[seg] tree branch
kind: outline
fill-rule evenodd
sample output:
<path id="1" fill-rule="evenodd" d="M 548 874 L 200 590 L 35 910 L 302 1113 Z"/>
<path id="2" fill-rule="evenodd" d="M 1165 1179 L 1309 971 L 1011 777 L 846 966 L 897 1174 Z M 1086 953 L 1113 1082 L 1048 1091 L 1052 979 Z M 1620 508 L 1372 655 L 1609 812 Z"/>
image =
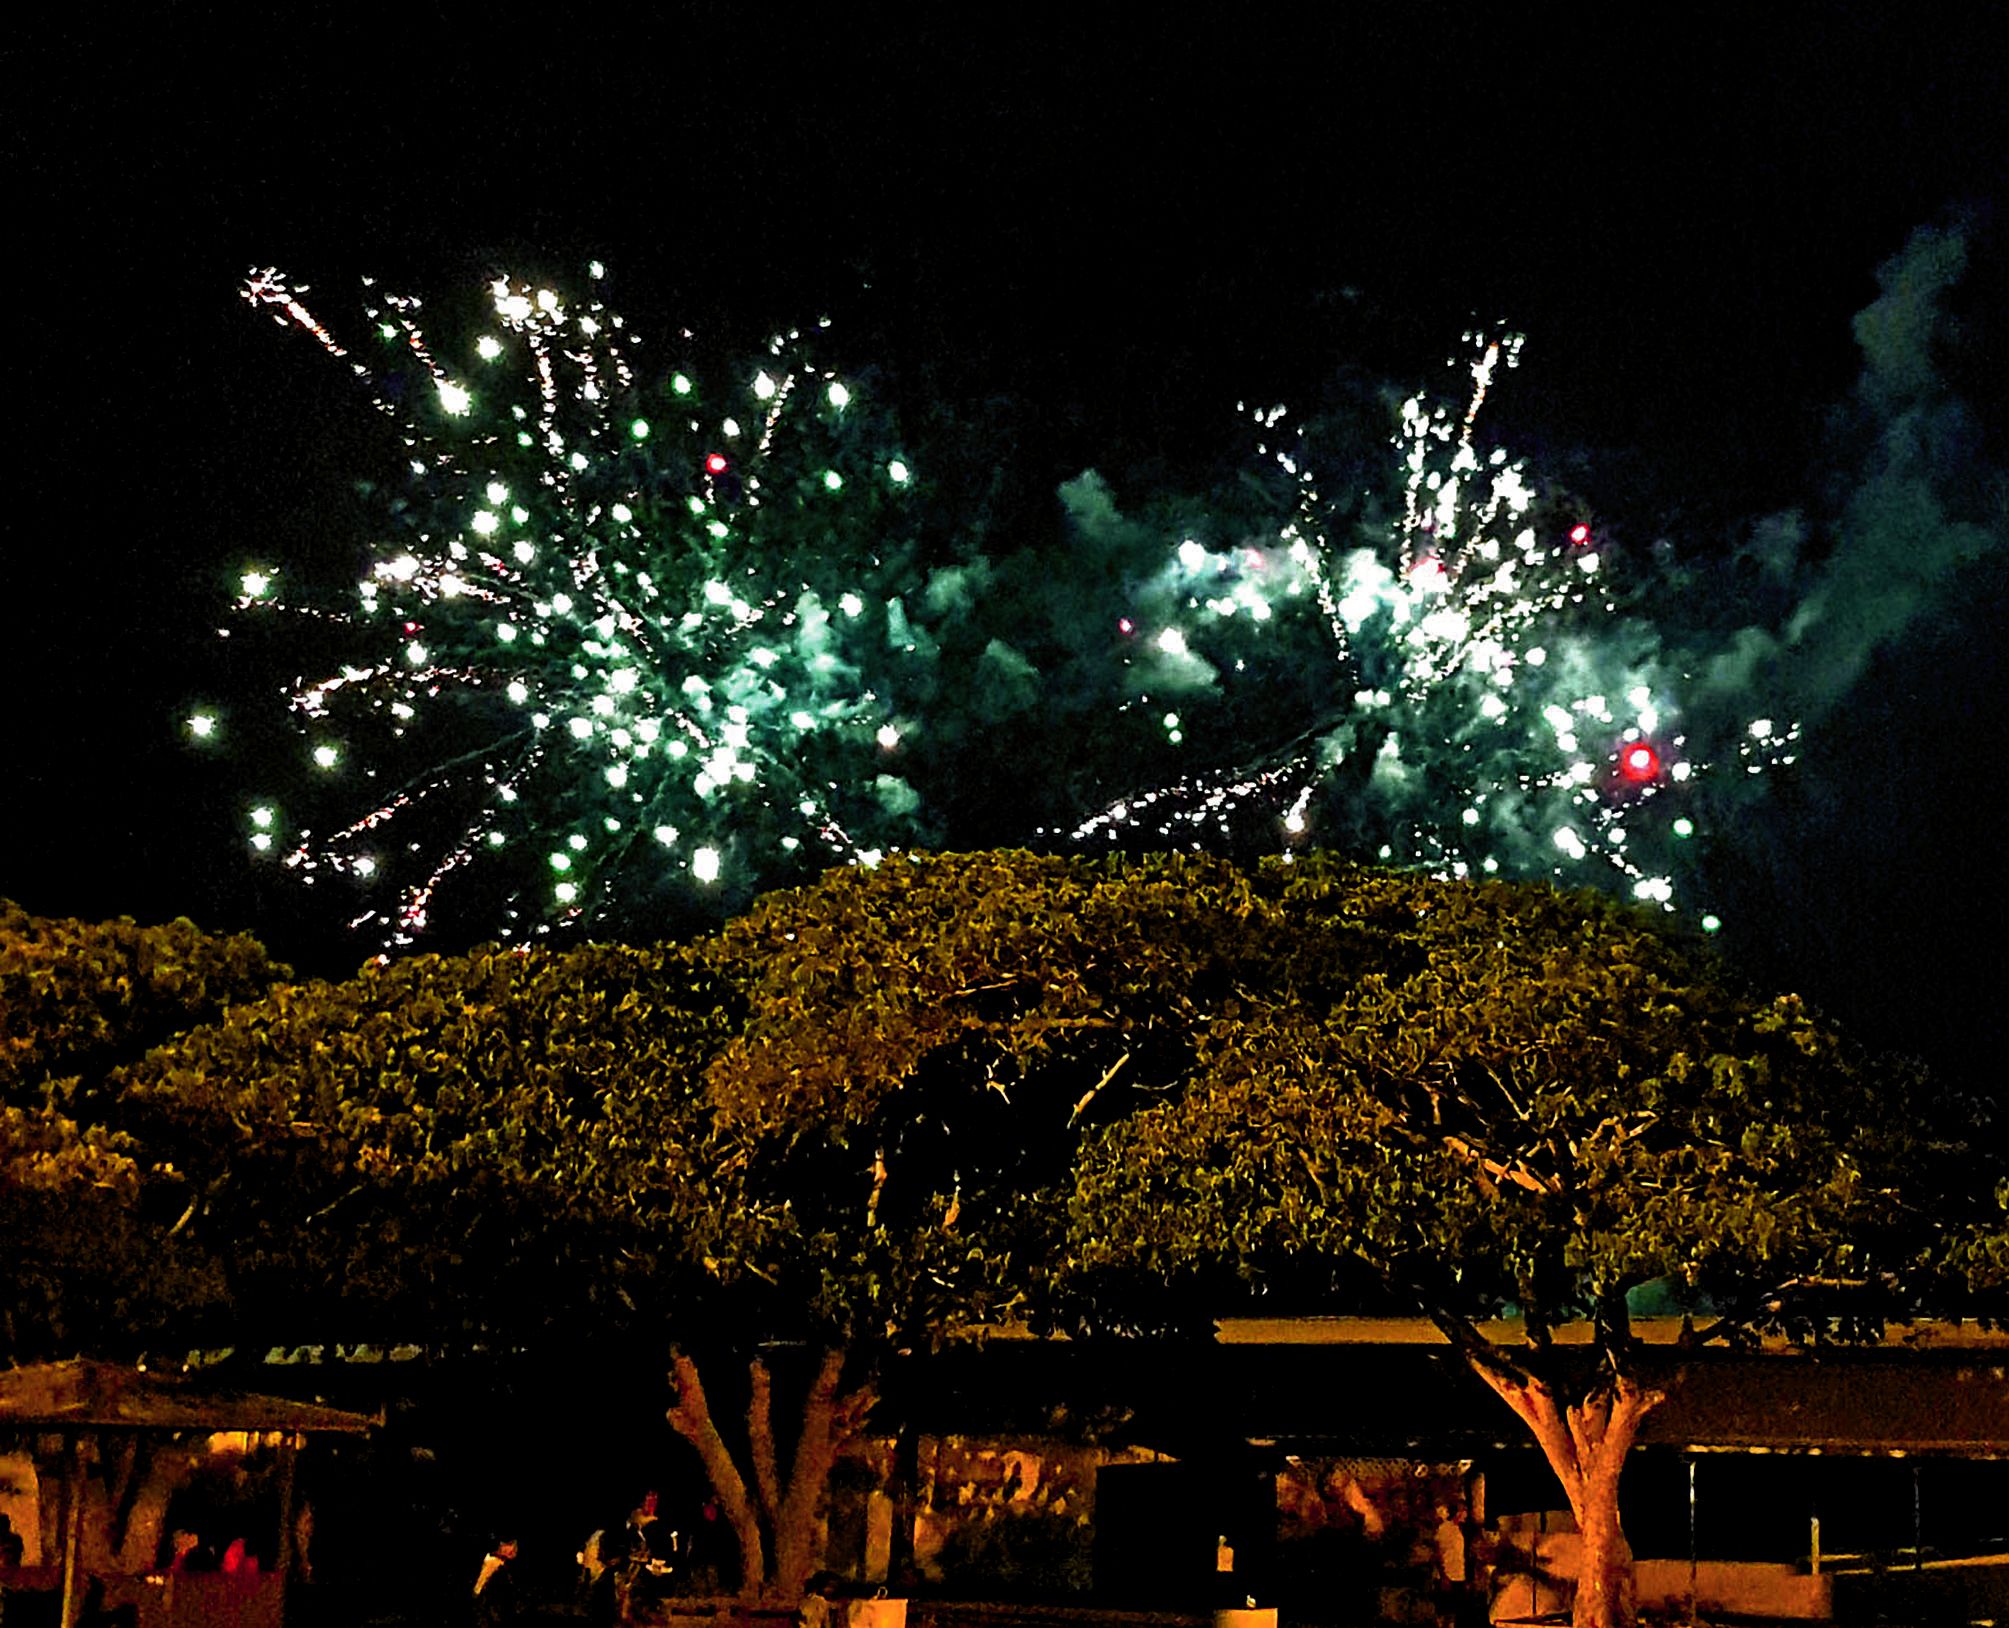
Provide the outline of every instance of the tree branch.
<path id="1" fill-rule="evenodd" d="M 749 1364 L 749 1397 L 747 1417 L 751 1460 L 761 1507 L 772 1531 L 777 1525 L 780 1517 L 781 1493 L 772 1423 L 771 1375 L 763 1359 L 756 1358 Z"/>
<path id="2" fill-rule="evenodd" d="M 1530 1377 L 1524 1367 L 1486 1339 L 1465 1319 L 1426 1302 L 1423 1306 L 1425 1316 L 1485 1379 L 1488 1373 L 1496 1374 L 1510 1384 L 1525 1385 Z"/>
<path id="3" fill-rule="evenodd" d="M 665 1417 L 672 1427 L 697 1450 L 711 1486 L 740 1544 L 742 1592 L 748 1599 L 757 1595 L 765 1583 L 767 1565 L 758 1516 L 748 1496 L 746 1486 L 712 1418 L 696 1364 L 683 1353 L 673 1353 L 671 1372 L 673 1399 Z"/>
<path id="4" fill-rule="evenodd" d="M 1471 1360 L 1473 1371 L 1519 1417 L 1536 1439 L 1574 1510 L 1582 1508 L 1585 1462 L 1576 1433 L 1572 1429 L 1547 1382 L 1535 1377 L 1518 1378 L 1504 1367 Z"/>
<path id="5" fill-rule="evenodd" d="M 1557 1176 L 1540 1177 L 1528 1170 L 1524 1164 L 1510 1165 L 1484 1155 L 1461 1137 L 1448 1136 L 1442 1139 L 1442 1144 L 1448 1151 L 1474 1165 L 1496 1181 L 1506 1181 L 1538 1194 L 1561 1194 L 1562 1184 Z"/>
<path id="6" fill-rule="evenodd" d="M 776 1573 L 769 1591 L 777 1600 L 794 1601 L 805 1584 L 814 1561 L 811 1539 L 813 1525 L 826 1499 L 831 1470 L 841 1446 L 850 1440 L 872 1403 L 871 1393 L 864 1388 L 840 1399 L 837 1394 L 845 1359 L 842 1349 L 825 1350 L 804 1402 L 800 1435 L 776 1523 Z"/>
<path id="7" fill-rule="evenodd" d="M 1110 1067 L 1096 1084 L 1075 1103 L 1067 1122 L 1068 1128 L 1072 1128 L 1082 1113 L 1102 1090 L 1110 1083 L 1129 1060 L 1130 1053 L 1125 1052 Z"/>

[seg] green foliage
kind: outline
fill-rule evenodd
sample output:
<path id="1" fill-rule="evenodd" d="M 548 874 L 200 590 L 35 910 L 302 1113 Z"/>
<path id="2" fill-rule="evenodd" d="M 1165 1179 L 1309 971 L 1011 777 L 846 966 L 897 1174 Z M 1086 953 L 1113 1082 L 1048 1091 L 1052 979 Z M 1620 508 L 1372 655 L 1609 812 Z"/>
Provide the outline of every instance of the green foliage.
<path id="1" fill-rule="evenodd" d="M 107 1353 L 136 1350 L 189 1311 L 215 1304 L 223 1289 L 210 1263 L 144 1210 L 141 1200 L 142 1173 L 129 1140 L 98 1127 L 84 1128 L 52 1109 L 0 1106 L 0 1314 L 0 1356 L 19 1361 L 86 1350 Z"/>
<path id="2" fill-rule="evenodd" d="M 1005 853 L 902 857 L 765 899 L 689 947 L 493 950 L 370 966 L 347 982 L 286 984 L 248 941 L 6 918 L 7 975 L 38 993 L 7 1017 L 13 1073 L 117 1055 L 190 1013 L 209 1018 L 91 1083 L 53 1085 L 11 1113 L 0 1150 L 19 1223 L 121 1249 L 117 1210 L 140 1268 L 170 1258 L 214 1286 L 185 1303 L 276 1339 L 528 1337 L 597 1320 L 683 1338 L 922 1344 L 995 1322 L 1144 1328 L 1216 1311 L 1237 1281 L 1286 1295 L 1401 1297 L 1464 1324 L 1512 1305 L 1536 1332 L 1585 1312 L 1621 1341 L 1627 1294 L 1655 1281 L 1745 1327 L 1830 1319 L 1839 1293 L 1865 1318 L 1892 1308 L 1859 1292 L 1909 1281 L 1942 1244 L 1930 1204 L 1949 1161 L 1916 1081 L 1867 1063 L 1791 999 L 1757 1000 L 1633 911 L 1540 887 L 1446 882 L 1310 859 L 1247 870 L 1197 855 L 1098 861 Z M 90 945 L 92 976 L 61 966 L 64 943 Z"/>
<path id="3" fill-rule="evenodd" d="M 725 1197 L 709 1166 L 700 1094 L 702 1064 L 724 1021 L 712 983 L 674 951 L 589 947 L 570 952 L 493 950 L 370 966 L 348 982 L 284 986 L 155 1052 L 116 1076 L 118 1122 L 189 1195 L 192 1234 L 213 1249 L 231 1276 L 237 1319 L 297 1338 L 456 1340 L 630 1316 L 637 1288 L 705 1246 Z"/>
<path id="4" fill-rule="evenodd" d="M 97 1073 L 217 1014 L 233 1002 L 256 998 L 289 973 L 248 936 L 209 935 L 184 919 L 156 927 L 138 927 L 128 918 L 102 924 L 31 916 L 9 901 L 0 900 L 0 1101 L 19 1101 L 42 1080 Z"/>
<path id="5" fill-rule="evenodd" d="M 1000 1593 L 1008 1597 L 1080 1596 L 1093 1586 L 1092 1528 L 1083 1516 L 1046 1507 L 1024 1509 L 1008 1506 L 986 1511 L 955 1526 L 935 1562 L 943 1575 L 958 1592 Z"/>
<path id="6" fill-rule="evenodd" d="M 761 1150 L 757 1179 L 799 1218 L 816 1281 L 800 1280 L 797 1297 L 826 1332 L 926 1343 L 978 1323 L 1037 1318 L 1064 1241 L 1065 1198 L 1074 1151 L 1085 1128 L 1148 1103 L 1186 1077 L 1207 1027 L 1272 976 L 1271 962 L 1297 948 L 1266 941 L 1249 879 L 1224 862 L 1192 857 L 1101 863 L 1008 852 L 904 857 L 876 868 L 835 871 L 813 888 L 769 896 L 699 949 L 737 989 L 745 1016 L 709 1073 L 722 1124 Z"/>
<path id="7" fill-rule="evenodd" d="M 216 937 L 183 920 L 157 927 L 38 918 L 0 900 L 0 1238 L 0 1353 L 16 1360 L 88 1349 L 107 1352 L 137 1349 L 178 1319 L 218 1304 L 223 1286 L 212 1262 L 173 1227 L 141 1148 L 102 1119 L 101 1085 L 107 1069 L 269 987 L 286 973 L 249 937 Z"/>
<path id="8" fill-rule="evenodd" d="M 1902 1073 L 1871 1065 L 1790 997 L 1762 1000 L 1738 991 L 1710 961 L 1661 937 L 1650 920 L 1600 898 L 1527 885 L 1454 883 L 1315 862 L 1267 870 L 1262 891 L 1288 934 L 1355 946 L 1351 977 L 1278 983 L 1234 1022 L 1206 1033 L 1187 1090 L 1104 1132 L 1083 1158 L 1074 1203 L 1075 1257 L 1097 1294 L 1224 1264 L 1257 1283 L 1313 1266 L 1339 1280 L 1365 1266 L 1440 1320 L 1459 1326 L 1518 1309 L 1538 1344 L 1556 1322 L 1588 1315 L 1615 1349 L 1624 1342 L 1628 1293 L 1657 1280 L 1736 1327 L 1836 1328 L 1886 1315 L 1939 1247 L 1929 1182 L 1952 1171 Z"/>

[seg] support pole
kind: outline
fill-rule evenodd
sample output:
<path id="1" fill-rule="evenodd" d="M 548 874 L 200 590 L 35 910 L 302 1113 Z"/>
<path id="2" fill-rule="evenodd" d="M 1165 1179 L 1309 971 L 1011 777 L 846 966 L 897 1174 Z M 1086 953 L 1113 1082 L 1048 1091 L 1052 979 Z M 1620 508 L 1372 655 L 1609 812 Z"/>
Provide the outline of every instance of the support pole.
<path id="1" fill-rule="evenodd" d="M 1482 1540 L 1486 1517 L 1486 1481 L 1484 1469 L 1468 1462 L 1464 1467 L 1464 1518 L 1461 1524 L 1462 1559 L 1464 1575 L 1463 1592 L 1472 1608 L 1472 1615 L 1482 1621 L 1486 1615 L 1486 1606 L 1491 1597 L 1492 1567 L 1481 1565 L 1483 1553 Z"/>
<path id="2" fill-rule="evenodd" d="M 1911 1464 L 1912 1482 L 1914 1571 L 1923 1571 L 1921 1462 L 1914 1458 Z"/>
<path id="3" fill-rule="evenodd" d="M 296 1469 L 299 1438 L 289 1434 L 283 1438 L 280 1448 L 279 1524 L 274 1568 L 280 1580 L 282 1599 L 289 1588 L 296 1559 L 294 1526 Z"/>
<path id="4" fill-rule="evenodd" d="M 67 1466 L 63 1540 L 62 1583 L 59 1620 L 60 1628 L 75 1628 L 81 1605 L 77 1586 L 82 1530 L 84 1491 L 84 1449 L 82 1435 L 75 1435 L 70 1440 Z"/>
<path id="5" fill-rule="evenodd" d="M 1541 1553 L 1541 1539 L 1547 1533 L 1547 1510 L 1538 1513 L 1536 1533 L 1530 1542 L 1528 1572 L 1529 1584 L 1529 1600 L 1528 1615 L 1531 1620 L 1540 1615 L 1539 1580 Z"/>
<path id="6" fill-rule="evenodd" d="M 1689 1563 L 1687 1599 L 1687 1621 L 1691 1628 L 1696 1623 L 1698 1568 L 1697 1471 L 1697 1461 L 1691 1456 L 1687 1462 Z"/>
<path id="7" fill-rule="evenodd" d="M 886 1582 L 891 1586 L 905 1586 L 901 1581 L 913 1575 L 916 1530 L 919 1505 L 920 1461 L 920 1432 L 911 1419 L 904 1419 L 896 1430 L 892 1460 L 893 1513 Z"/>

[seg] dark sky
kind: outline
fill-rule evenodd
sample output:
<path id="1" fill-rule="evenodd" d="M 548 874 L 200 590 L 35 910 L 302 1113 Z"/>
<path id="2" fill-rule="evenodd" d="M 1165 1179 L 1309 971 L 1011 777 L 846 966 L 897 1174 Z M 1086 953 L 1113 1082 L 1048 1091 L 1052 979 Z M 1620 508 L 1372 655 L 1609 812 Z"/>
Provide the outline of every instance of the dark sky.
<path id="1" fill-rule="evenodd" d="M 331 369 L 247 311 L 236 288 L 253 263 L 338 292 L 364 272 L 429 290 L 506 265 L 566 272 L 591 255 L 612 263 L 625 307 L 745 330 L 837 306 L 949 393 L 1011 392 L 1025 403 L 1027 483 L 1041 491 L 1091 463 L 1231 451 L 1235 399 L 1299 399 L 1343 364 L 1420 379 L 1471 316 L 1507 318 L 1531 335 L 1524 383 L 1502 411 L 1515 444 L 1578 460 L 1578 484 L 1607 506 L 1691 486 L 1697 526 L 1804 502 L 1835 471 L 1829 424 L 1861 365 L 1849 325 L 1910 233 L 1964 207 L 1976 222 L 1962 350 L 1941 360 L 1980 409 L 1975 469 L 2001 465 L 2001 229 L 2000 67 L 1972 8 L 1693 6 L 1572 22 L 1561 8 L 1442 7 L 1229 8 L 1178 26 L 1101 8 L 948 7 L 894 22 L 847 8 L 792 30 L 748 6 L 485 12 L 407 24 L 396 13 L 167 7 L 144 22 L 50 22 L 2 47 L 11 496 L 4 513 L 13 722 L 0 891 L 43 913 L 193 917 L 309 947 L 313 914 L 242 864 L 229 787 L 182 750 L 173 728 L 186 694 L 215 673 L 214 634 L 248 545 L 270 554 L 327 542 L 374 433 Z M 2003 685 L 1996 643 L 1977 612 L 1956 626 L 1915 628 L 1814 746 L 1825 753 L 1741 859 L 1751 961 L 1815 992 L 1868 1031 L 1964 1065 L 2000 1042 Z"/>

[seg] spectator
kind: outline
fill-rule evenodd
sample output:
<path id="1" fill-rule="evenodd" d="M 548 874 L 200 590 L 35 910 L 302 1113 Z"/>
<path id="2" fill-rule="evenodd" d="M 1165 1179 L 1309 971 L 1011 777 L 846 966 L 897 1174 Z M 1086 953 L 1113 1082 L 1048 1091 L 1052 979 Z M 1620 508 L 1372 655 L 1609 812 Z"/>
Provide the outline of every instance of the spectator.
<path id="1" fill-rule="evenodd" d="M 514 1565 L 519 1549 L 518 1539 L 512 1534 L 500 1537 L 485 1555 L 474 1586 L 475 1622 L 478 1628 L 513 1628 L 520 1618 L 520 1597 Z"/>

